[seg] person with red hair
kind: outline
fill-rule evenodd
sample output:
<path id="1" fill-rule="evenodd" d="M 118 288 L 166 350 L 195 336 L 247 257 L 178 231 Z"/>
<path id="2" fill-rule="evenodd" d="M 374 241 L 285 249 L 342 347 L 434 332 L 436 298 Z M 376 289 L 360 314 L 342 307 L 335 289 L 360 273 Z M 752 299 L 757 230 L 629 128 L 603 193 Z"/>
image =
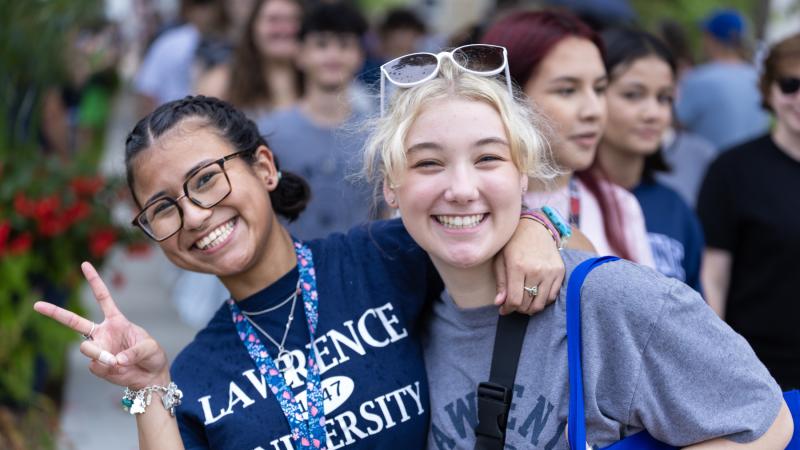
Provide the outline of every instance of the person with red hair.
<path id="1" fill-rule="evenodd" d="M 529 206 L 549 205 L 569 219 L 570 224 L 584 232 L 600 254 L 613 254 L 653 267 L 653 258 L 648 242 L 641 208 L 633 195 L 609 181 L 596 166 L 596 151 L 606 123 L 605 91 L 608 81 L 603 62 L 603 43 L 598 34 L 572 14 L 558 11 L 523 11 L 512 13 L 500 19 L 487 30 L 481 42 L 507 47 L 511 78 L 530 99 L 536 109 L 550 120 L 551 131 L 550 142 L 554 158 L 563 173 L 551 185 L 532 178 L 525 200 Z"/>

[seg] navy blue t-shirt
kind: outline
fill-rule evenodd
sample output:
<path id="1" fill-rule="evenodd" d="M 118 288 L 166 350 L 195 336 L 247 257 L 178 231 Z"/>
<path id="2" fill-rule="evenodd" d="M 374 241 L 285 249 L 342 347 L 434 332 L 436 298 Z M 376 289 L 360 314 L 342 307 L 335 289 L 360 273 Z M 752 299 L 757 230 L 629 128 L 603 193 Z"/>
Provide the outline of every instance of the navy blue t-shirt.
<path id="1" fill-rule="evenodd" d="M 639 202 L 644 215 L 648 236 L 657 270 L 665 275 L 682 281 L 697 291 L 702 293 L 700 281 L 700 267 L 704 242 L 701 226 L 696 215 L 675 191 L 657 182 L 645 181 L 632 190 Z"/>
<path id="2" fill-rule="evenodd" d="M 427 383 L 417 327 L 426 300 L 437 296 L 443 287 L 428 257 L 413 241 L 398 220 L 357 227 L 346 234 L 335 234 L 325 239 L 307 242 L 312 252 L 317 277 L 319 322 L 315 342 L 321 374 L 329 449 L 348 448 L 406 449 L 424 447 L 429 419 Z M 176 358 L 171 369 L 173 379 L 184 393 L 183 403 L 177 410 L 178 422 L 186 449 L 282 450 L 293 449 L 287 420 L 239 338 L 225 303 L 210 322 Z M 296 369 L 284 374 L 296 397 L 305 390 L 305 366 L 309 348 L 309 335 L 303 309 L 302 298 L 298 296 L 294 317 L 285 346 L 292 354 Z M 237 304 L 243 311 L 256 312 L 281 304 L 297 288 L 298 270 L 294 268 L 270 286 Z M 276 341 L 281 341 L 292 304 L 290 300 L 273 311 L 252 317 Z M 270 355 L 275 357 L 278 349 L 266 337 L 260 336 Z"/>

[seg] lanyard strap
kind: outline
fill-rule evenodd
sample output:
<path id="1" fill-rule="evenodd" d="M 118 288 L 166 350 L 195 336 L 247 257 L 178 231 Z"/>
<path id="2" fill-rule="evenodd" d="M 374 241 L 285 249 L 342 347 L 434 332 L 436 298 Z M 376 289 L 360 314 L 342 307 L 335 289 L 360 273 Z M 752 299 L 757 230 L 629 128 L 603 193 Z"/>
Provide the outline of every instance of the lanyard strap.
<path id="1" fill-rule="evenodd" d="M 586 446 L 586 435 L 583 390 L 581 336 L 581 310 L 580 306 L 581 298 L 580 291 L 584 280 L 591 270 L 605 263 L 620 259 L 614 256 L 605 256 L 586 260 L 578 265 L 571 274 L 567 286 L 567 322 L 569 389 L 568 439 L 570 450 L 583 450 Z"/>
<path id="2" fill-rule="evenodd" d="M 325 421 L 320 377 L 314 345 L 310 345 L 307 363 L 307 405 L 302 405 L 295 397 L 250 323 L 245 318 L 234 301 L 229 298 L 228 303 L 238 334 L 256 367 L 265 378 L 272 393 L 278 401 L 291 429 L 291 436 L 295 449 L 310 450 L 317 449 L 326 450 L 327 438 L 324 427 Z M 312 254 L 309 248 L 299 241 L 295 241 L 294 246 L 298 262 L 300 284 L 311 343 L 314 342 L 318 318 L 317 304 L 318 298 Z"/>
<path id="3" fill-rule="evenodd" d="M 580 199 L 578 186 L 574 176 L 571 176 L 568 184 L 569 188 L 569 224 L 574 227 L 579 227 L 580 223 Z"/>

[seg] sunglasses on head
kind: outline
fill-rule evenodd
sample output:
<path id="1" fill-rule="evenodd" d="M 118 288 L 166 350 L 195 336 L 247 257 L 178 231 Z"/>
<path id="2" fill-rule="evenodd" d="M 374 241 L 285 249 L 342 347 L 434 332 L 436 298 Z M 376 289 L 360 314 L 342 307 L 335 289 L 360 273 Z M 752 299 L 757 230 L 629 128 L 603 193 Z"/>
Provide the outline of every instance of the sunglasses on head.
<path id="1" fill-rule="evenodd" d="M 385 81 L 387 79 L 396 86 L 406 88 L 420 84 L 432 79 L 438 74 L 442 58 L 448 58 L 463 71 L 477 75 L 486 76 L 493 76 L 505 70 L 505 76 L 509 93 L 513 95 L 508 65 L 507 52 L 504 47 L 486 44 L 471 44 L 459 47 L 451 51 L 441 52 L 437 54 L 425 52 L 415 53 L 402 56 L 386 63 L 381 66 L 381 116 L 384 112 L 384 103 Z"/>
<path id="2" fill-rule="evenodd" d="M 796 77 L 783 77 L 776 80 L 780 90 L 783 94 L 788 95 L 794 94 L 800 90 L 800 78 Z"/>

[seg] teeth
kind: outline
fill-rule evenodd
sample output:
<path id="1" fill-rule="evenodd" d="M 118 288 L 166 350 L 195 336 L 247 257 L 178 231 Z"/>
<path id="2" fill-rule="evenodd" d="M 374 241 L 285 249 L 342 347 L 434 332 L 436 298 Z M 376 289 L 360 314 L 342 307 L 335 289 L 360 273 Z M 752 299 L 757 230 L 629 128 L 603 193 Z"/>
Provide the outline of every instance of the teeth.
<path id="1" fill-rule="evenodd" d="M 231 220 L 223 224 L 210 232 L 204 237 L 197 241 L 196 246 L 202 250 L 206 250 L 215 247 L 224 241 L 231 233 L 234 227 L 235 219 L 231 219 Z"/>
<path id="2" fill-rule="evenodd" d="M 434 216 L 436 220 L 447 228 L 456 229 L 471 228 L 477 226 L 482 221 L 486 214 L 475 214 L 477 215 L 461 216 L 448 216 L 440 215 Z"/>

